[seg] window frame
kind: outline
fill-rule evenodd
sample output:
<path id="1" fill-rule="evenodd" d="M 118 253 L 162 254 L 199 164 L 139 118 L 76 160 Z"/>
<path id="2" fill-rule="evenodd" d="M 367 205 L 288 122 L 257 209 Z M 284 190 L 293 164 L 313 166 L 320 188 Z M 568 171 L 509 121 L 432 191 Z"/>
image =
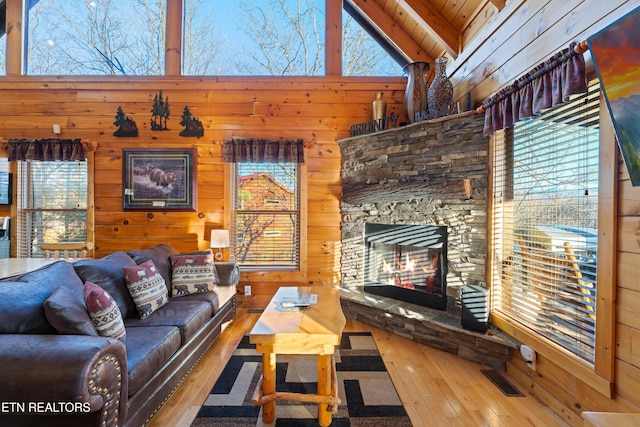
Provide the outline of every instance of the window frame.
<path id="1" fill-rule="evenodd" d="M 298 261 L 297 266 L 276 266 L 272 267 L 260 266 L 248 266 L 238 265 L 239 269 L 244 272 L 260 272 L 266 270 L 273 271 L 294 272 L 298 272 L 306 274 L 307 268 L 307 191 L 308 184 L 307 177 L 307 163 L 297 163 L 298 186 L 299 216 Z M 236 197 L 235 192 L 237 178 L 236 174 L 237 166 L 233 163 L 224 162 L 224 174 L 229 177 L 224 184 L 224 191 L 225 195 L 224 208 L 227 213 L 224 218 L 224 227 L 230 230 L 231 239 L 230 246 L 231 255 L 235 252 L 233 227 L 235 223 L 233 218 L 235 214 L 233 198 Z"/>
<path id="2" fill-rule="evenodd" d="M 93 257 L 94 253 L 95 231 L 95 207 L 94 203 L 95 185 L 95 177 L 94 144 L 89 141 L 84 141 L 87 172 L 87 192 L 86 225 L 86 240 L 90 248 L 87 253 L 87 257 Z M 17 219 L 20 212 L 19 206 L 20 200 L 16 197 L 11 207 L 11 217 L 16 219 L 16 224 L 10 227 L 12 253 L 14 253 L 16 258 L 23 258 L 18 252 L 18 228 Z M 14 195 L 18 196 L 18 187 L 19 183 L 18 174 L 18 162 L 9 162 L 9 170 L 15 177 L 13 185 Z"/>
<path id="3" fill-rule="evenodd" d="M 600 126 L 599 149 L 598 242 L 596 315 L 595 357 L 593 365 L 559 345 L 516 322 L 504 314 L 491 307 L 490 320 L 494 325 L 518 341 L 535 349 L 539 354 L 570 373 L 600 393 L 609 398 L 613 397 L 615 350 L 615 310 L 614 299 L 615 295 L 616 273 L 617 200 L 618 152 L 615 135 L 602 92 L 600 92 L 599 113 Z M 491 274 L 494 268 L 493 259 L 489 252 L 488 257 L 488 280 L 493 297 L 493 290 Z M 493 159 L 495 151 L 495 136 L 491 136 L 489 143 L 489 159 Z M 488 224 L 490 242 L 492 242 L 495 231 L 491 219 Z M 493 190 L 493 165 L 490 164 L 489 189 Z M 489 198 L 488 209 L 492 216 L 494 207 L 493 194 Z M 494 250 L 489 243 L 489 251 Z"/>

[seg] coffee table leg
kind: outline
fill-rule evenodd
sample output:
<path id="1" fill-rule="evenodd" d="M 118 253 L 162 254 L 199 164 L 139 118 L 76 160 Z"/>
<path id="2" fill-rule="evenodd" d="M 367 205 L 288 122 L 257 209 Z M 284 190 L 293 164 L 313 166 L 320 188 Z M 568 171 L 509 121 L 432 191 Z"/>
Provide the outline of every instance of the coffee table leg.
<path id="1" fill-rule="evenodd" d="M 331 395 L 331 359 L 333 355 L 329 354 L 318 355 L 318 395 L 322 395 L 327 396 Z M 332 413 L 327 408 L 328 404 L 318 404 L 318 422 L 320 426 L 325 427 L 329 426 L 332 421 Z"/>
<path id="2" fill-rule="evenodd" d="M 263 370 L 262 392 L 263 396 L 266 396 L 276 392 L 276 353 L 264 353 L 262 358 Z M 276 401 L 274 400 L 263 404 L 262 409 L 262 417 L 264 423 L 271 423 L 275 421 L 275 417 Z"/>

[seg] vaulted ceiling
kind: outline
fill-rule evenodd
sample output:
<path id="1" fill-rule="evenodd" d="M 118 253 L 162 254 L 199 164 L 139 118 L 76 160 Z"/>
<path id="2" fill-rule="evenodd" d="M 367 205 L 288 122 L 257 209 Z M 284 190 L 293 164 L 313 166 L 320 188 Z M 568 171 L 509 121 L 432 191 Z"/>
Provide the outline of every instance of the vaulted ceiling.
<path id="1" fill-rule="evenodd" d="M 366 28 L 400 62 L 414 62 L 418 61 L 431 62 L 435 58 L 446 54 L 454 59 L 463 51 L 465 46 L 478 32 L 489 19 L 505 7 L 506 0 L 343 0 L 345 9 Z"/>

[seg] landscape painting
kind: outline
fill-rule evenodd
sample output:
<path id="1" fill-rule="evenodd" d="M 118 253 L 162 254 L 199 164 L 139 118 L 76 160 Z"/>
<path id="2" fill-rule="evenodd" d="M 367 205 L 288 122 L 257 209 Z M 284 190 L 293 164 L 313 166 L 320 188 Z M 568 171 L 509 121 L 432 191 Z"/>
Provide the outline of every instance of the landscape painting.
<path id="1" fill-rule="evenodd" d="M 123 204 L 124 209 L 151 210 L 169 210 L 196 211 L 196 198 L 195 169 L 197 164 L 195 160 L 197 156 L 194 149 L 142 149 L 136 150 L 124 149 L 123 154 L 123 175 L 124 191 Z"/>
<path id="2" fill-rule="evenodd" d="M 614 127 L 619 146 L 624 158 L 633 187 L 640 185 L 640 7 L 633 11 L 601 31 L 592 36 L 587 40 L 607 103 Z"/>

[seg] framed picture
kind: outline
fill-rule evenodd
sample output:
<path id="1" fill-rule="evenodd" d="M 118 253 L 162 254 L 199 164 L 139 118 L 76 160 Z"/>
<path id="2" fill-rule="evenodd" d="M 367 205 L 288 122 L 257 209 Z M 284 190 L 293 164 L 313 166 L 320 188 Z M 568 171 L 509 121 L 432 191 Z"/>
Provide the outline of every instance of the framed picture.
<path id="1" fill-rule="evenodd" d="M 197 151 L 193 149 L 123 149 L 123 208 L 130 210 L 154 210 L 195 211 L 197 200 L 196 194 L 197 184 Z"/>
<path id="2" fill-rule="evenodd" d="M 640 7 L 636 9 L 591 37 L 587 40 L 611 117 L 620 149 L 625 161 L 632 185 L 636 186 L 640 185 L 640 53 Z"/>

